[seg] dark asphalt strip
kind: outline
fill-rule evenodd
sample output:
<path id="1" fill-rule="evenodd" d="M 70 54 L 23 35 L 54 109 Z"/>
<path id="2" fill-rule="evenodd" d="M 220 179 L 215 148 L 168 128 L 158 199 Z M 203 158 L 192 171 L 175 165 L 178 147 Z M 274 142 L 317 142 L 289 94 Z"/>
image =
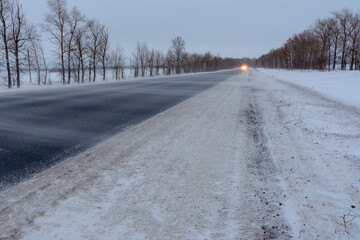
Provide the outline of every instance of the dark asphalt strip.
<path id="1" fill-rule="evenodd" d="M 0 96 L 0 190 L 3 190 L 61 161 L 82 151 L 107 138 L 131 125 L 137 124 L 203 91 L 240 72 L 236 70 L 228 71 L 184 76 L 156 78 L 107 84 L 91 85 L 80 87 L 53 89 Z"/>

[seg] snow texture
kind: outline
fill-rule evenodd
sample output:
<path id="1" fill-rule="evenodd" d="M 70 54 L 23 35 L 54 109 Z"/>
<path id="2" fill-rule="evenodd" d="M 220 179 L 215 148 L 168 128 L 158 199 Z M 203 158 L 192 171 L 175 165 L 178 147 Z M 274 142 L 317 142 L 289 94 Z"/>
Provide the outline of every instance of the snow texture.
<path id="1" fill-rule="evenodd" d="M 102 74 L 98 74 L 95 82 L 89 80 L 87 75 L 85 79 L 84 83 L 80 83 L 74 82 L 74 79 L 71 79 L 71 84 L 62 84 L 61 79 L 61 74 L 58 72 L 48 72 L 49 78 L 48 82 L 46 85 L 42 83 L 39 86 L 34 79 L 34 73 L 32 73 L 32 81 L 30 81 L 30 76 L 27 71 L 21 74 L 21 87 L 19 88 L 13 86 L 9 89 L 7 86 L 7 77 L 4 72 L 0 72 L 0 77 L 3 81 L 0 84 L 0 95 L 7 94 L 19 93 L 29 91 L 39 91 L 56 88 L 66 88 L 79 87 L 89 85 L 93 85 L 113 83 L 127 81 L 131 81 L 142 80 L 150 78 L 158 78 L 167 77 L 165 78 L 174 77 L 178 77 L 180 74 L 174 75 L 164 75 L 161 70 L 160 75 L 151 77 L 147 75 L 146 77 L 141 77 L 141 76 L 137 78 L 133 77 L 132 73 L 128 68 L 124 72 L 124 79 L 120 79 L 116 80 L 113 75 L 111 71 L 107 70 L 107 76 L 105 82 L 102 78 Z M 200 72 L 196 73 L 184 73 L 180 75 L 191 75 L 206 74 L 209 72 Z M 228 70 L 220 70 L 219 72 Z"/>
<path id="2" fill-rule="evenodd" d="M 259 69 L 259 71 L 280 80 L 284 81 L 304 87 L 310 89 L 319 93 L 326 97 L 360 109 L 360 71 L 334 71 L 330 72 L 310 71 L 302 71 L 298 70 L 290 71 L 285 70 L 265 69 Z"/>
<path id="3" fill-rule="evenodd" d="M 231 239 L 360 239 L 360 219 L 349 216 L 359 214 L 360 202 L 360 114 L 356 109 L 325 98 L 315 92 L 280 81 L 254 69 L 231 78 L 200 94 L 75 156 L 0 194 L 0 238 L 23 239 Z"/>

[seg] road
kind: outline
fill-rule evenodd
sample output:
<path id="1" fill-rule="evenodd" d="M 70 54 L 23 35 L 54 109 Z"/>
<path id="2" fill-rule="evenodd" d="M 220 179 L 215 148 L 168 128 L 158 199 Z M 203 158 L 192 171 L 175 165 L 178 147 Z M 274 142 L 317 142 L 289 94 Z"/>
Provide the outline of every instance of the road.
<path id="1" fill-rule="evenodd" d="M 358 111 L 328 99 L 311 90 L 287 83 L 255 70 L 251 69 L 244 73 L 235 75 L 159 114 L 114 135 L 21 183 L 0 193 L 0 239 L 170 239 L 356 239 L 360 239 L 359 206 L 360 190 L 360 135 L 360 115 Z"/>
<path id="2" fill-rule="evenodd" d="M 35 173 L 39 172 L 70 156 L 74 155 L 84 150 L 106 138 L 130 126 L 141 122 L 201 92 L 240 72 L 236 70 L 211 73 L 166 77 L 114 83 L 34 91 L 0 96 L 0 190 L 4 189 L 11 185 L 27 178 Z"/>

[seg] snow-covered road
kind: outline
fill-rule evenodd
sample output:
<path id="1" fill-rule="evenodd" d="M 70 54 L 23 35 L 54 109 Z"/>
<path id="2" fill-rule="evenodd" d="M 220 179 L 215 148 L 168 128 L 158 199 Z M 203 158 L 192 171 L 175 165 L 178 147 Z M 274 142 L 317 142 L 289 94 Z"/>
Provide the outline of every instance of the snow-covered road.
<path id="1" fill-rule="evenodd" d="M 129 129 L 9 190 L 0 193 L 0 239 L 204 239 L 360 239 L 360 192 L 360 115 L 359 110 L 329 100 L 313 92 L 276 80 L 254 70 L 231 78 L 204 92 L 146 121 Z"/>

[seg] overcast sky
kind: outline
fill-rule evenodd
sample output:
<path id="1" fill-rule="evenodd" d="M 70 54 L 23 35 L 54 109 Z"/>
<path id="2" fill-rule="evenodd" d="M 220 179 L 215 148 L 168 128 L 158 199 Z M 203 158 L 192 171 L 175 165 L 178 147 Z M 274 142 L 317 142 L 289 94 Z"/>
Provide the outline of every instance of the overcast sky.
<path id="1" fill-rule="evenodd" d="M 89 18 L 95 18 L 99 20 L 110 29 L 112 45 L 120 44 L 127 51 L 134 48 L 137 41 L 146 42 L 149 46 L 166 51 L 169 47 L 171 40 L 177 36 L 182 36 L 186 42 L 186 51 L 203 53 L 209 51 L 224 57 L 258 57 L 274 48 L 280 47 L 289 37 L 310 27 L 316 19 L 330 16 L 330 11 L 339 10 L 345 7 L 356 11 L 360 11 L 360 0 L 224 0 L 68 0 L 68 9 L 75 5 Z M 21 0 L 29 21 L 36 24 L 43 22 L 44 15 L 47 10 L 47 0 Z M 43 44 L 49 47 L 49 42 Z"/>

